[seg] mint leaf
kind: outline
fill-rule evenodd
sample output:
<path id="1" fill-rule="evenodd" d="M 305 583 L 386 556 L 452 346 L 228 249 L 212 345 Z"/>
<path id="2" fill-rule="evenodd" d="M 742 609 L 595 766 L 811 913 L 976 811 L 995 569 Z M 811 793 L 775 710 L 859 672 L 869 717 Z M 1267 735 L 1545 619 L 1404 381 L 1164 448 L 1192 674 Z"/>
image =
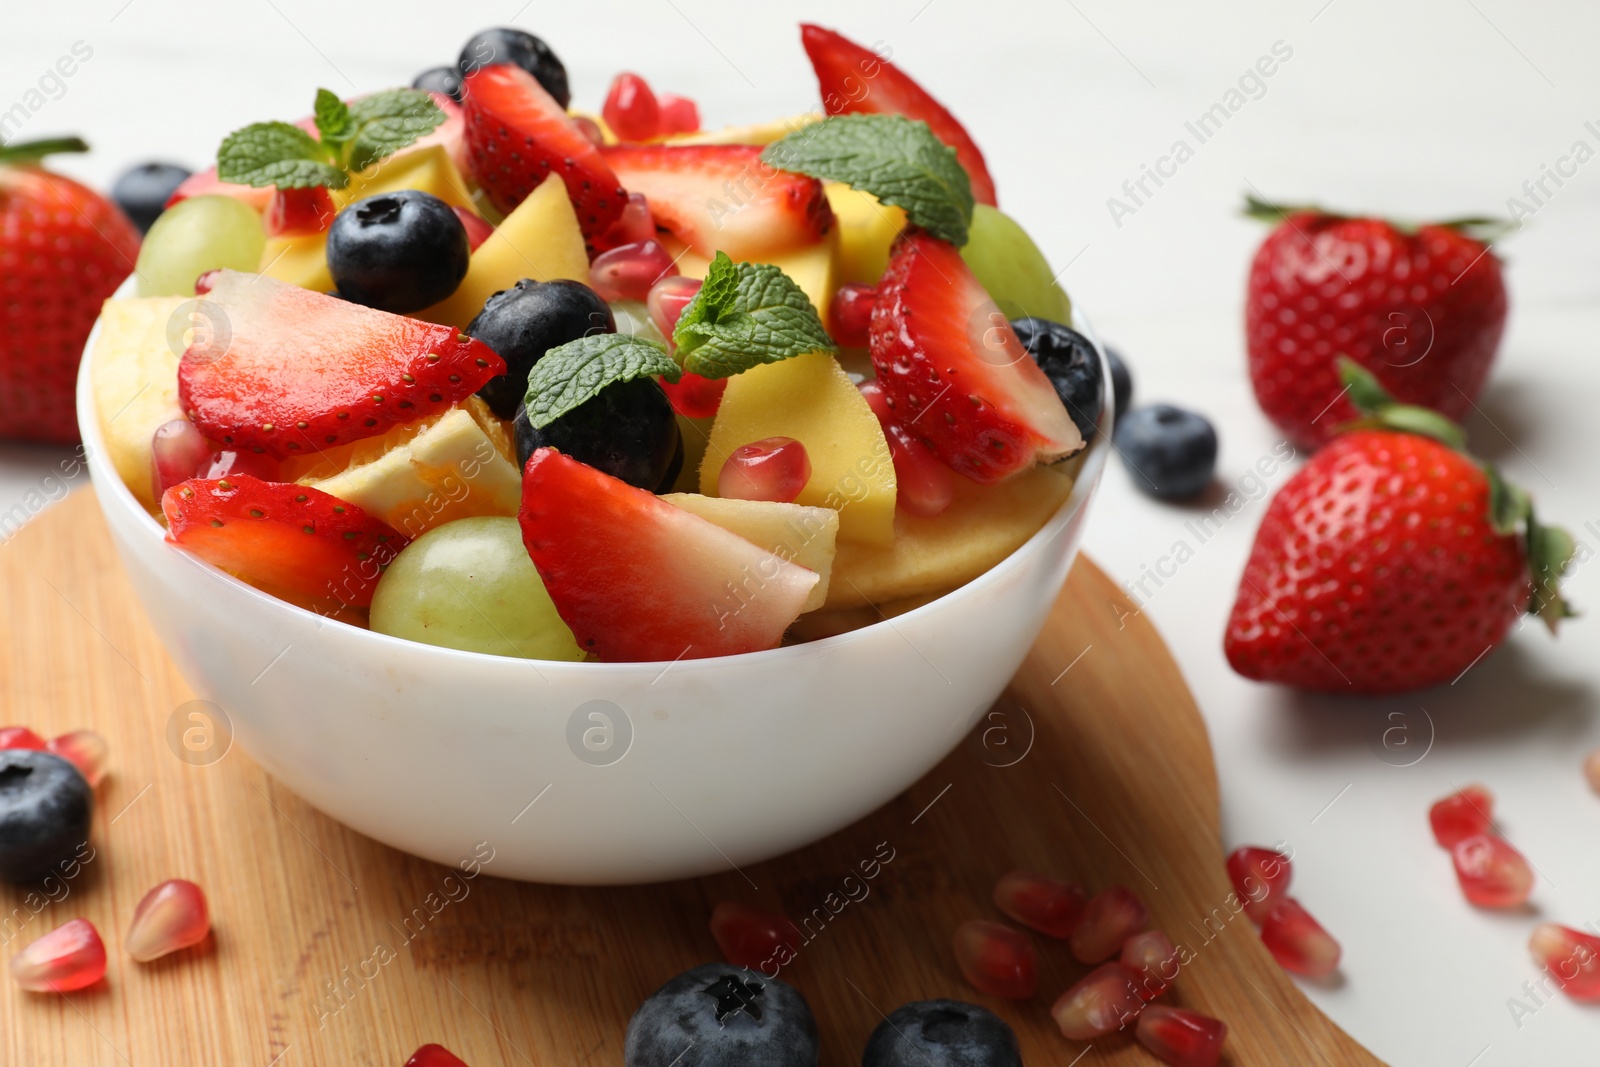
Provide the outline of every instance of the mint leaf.
<path id="1" fill-rule="evenodd" d="M 322 145 L 299 127 L 283 122 L 268 122 L 250 125 L 228 135 L 219 147 L 217 168 L 219 180 L 258 187 L 273 186 L 299 188 L 321 185 L 337 189 L 348 184 L 344 170 L 333 163 Z"/>
<path id="2" fill-rule="evenodd" d="M 348 165 L 351 170 L 360 171 L 427 135 L 446 120 L 428 92 L 414 89 L 391 89 L 372 94 L 350 105 L 348 112 L 355 131 L 350 146 Z"/>
<path id="3" fill-rule="evenodd" d="M 776 362 L 815 351 L 837 352 L 837 348 L 805 292 L 777 266 L 734 262 L 720 250 L 711 264 L 705 283 L 678 319 L 673 338 L 684 370 L 712 379 L 726 378 L 760 364 Z"/>
<path id="4" fill-rule="evenodd" d="M 662 344 L 629 334 L 609 333 L 586 336 L 549 350 L 534 366 L 530 373 L 525 401 L 528 418 L 533 427 L 542 428 L 596 396 L 607 386 L 644 377 L 663 376 L 671 383 L 680 380 L 680 369 Z"/>
<path id="5" fill-rule="evenodd" d="M 315 123 L 323 143 L 330 146 L 342 144 L 355 132 L 349 107 L 336 94 L 325 88 L 318 88 L 314 109 Z"/>
<path id="6" fill-rule="evenodd" d="M 958 246 L 966 243 L 974 206 L 969 178 L 952 149 L 940 142 L 925 123 L 892 114 L 849 114 L 834 116 L 801 129 L 766 147 L 760 158 L 772 166 L 825 180 L 843 182 L 875 196 L 879 201 L 904 208 L 911 223 Z"/>

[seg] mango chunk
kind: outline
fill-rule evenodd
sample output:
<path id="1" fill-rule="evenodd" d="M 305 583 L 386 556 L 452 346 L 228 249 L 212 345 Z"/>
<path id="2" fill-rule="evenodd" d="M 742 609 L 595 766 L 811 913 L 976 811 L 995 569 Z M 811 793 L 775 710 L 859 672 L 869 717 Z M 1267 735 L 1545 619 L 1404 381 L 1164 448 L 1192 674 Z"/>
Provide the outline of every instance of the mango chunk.
<path id="1" fill-rule="evenodd" d="M 820 577 L 801 611 L 810 611 L 822 607 L 826 600 L 839 526 L 839 514 L 831 509 L 776 502 L 718 498 L 690 493 L 671 493 L 661 498 L 730 531 L 788 561 L 796 563 L 817 573 Z"/>
<path id="2" fill-rule="evenodd" d="M 841 183 L 827 183 L 824 191 L 834 212 L 837 243 L 835 258 L 835 285 L 855 282 L 876 285 L 886 269 L 892 244 L 906 224 L 906 213 L 899 207 L 881 204 L 874 196 Z"/>
<path id="3" fill-rule="evenodd" d="M 692 133 L 671 135 L 663 139 L 664 143 L 678 145 L 718 145 L 733 144 L 766 145 L 779 140 L 798 130 L 822 120 L 825 116 L 819 111 L 812 111 L 782 119 L 743 126 L 729 126 L 714 130 L 703 130 Z"/>
<path id="4" fill-rule="evenodd" d="M 102 435 L 111 464 L 127 487 L 148 510 L 160 510 L 152 482 L 151 442 L 155 430 L 168 421 L 184 417 L 177 395 L 177 365 L 192 329 L 202 328 L 204 324 L 177 317 L 179 309 L 193 300 L 182 297 L 107 299 L 101 313 L 100 332 L 90 359 L 91 382 Z"/>
<path id="5" fill-rule="evenodd" d="M 765 257 L 763 261 L 779 268 L 801 288 L 817 311 L 825 326 L 832 297 L 839 284 L 835 271 L 837 235 L 831 230 L 821 241 L 779 255 Z M 670 255 L 675 258 L 679 272 L 685 276 L 703 279 L 711 260 L 696 253 L 674 239 L 666 238 L 662 243 Z"/>

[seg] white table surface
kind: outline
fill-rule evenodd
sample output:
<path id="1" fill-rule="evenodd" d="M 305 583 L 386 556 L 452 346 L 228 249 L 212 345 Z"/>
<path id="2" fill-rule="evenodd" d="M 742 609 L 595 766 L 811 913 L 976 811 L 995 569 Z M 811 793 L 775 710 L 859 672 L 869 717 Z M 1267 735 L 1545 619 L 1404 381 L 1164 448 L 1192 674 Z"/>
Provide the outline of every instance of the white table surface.
<path id="1" fill-rule="evenodd" d="M 1220 479 L 1234 484 L 1278 439 L 1255 406 L 1243 369 L 1242 304 L 1246 262 L 1263 231 L 1236 213 L 1245 191 L 1411 217 L 1496 213 L 1581 140 L 1600 150 L 1600 70 L 1593 61 L 1600 11 L 1590 4 L 1501 0 L 1233 0 L 1219 4 L 922 0 L 876 5 L 827 1 L 796 10 L 865 42 L 881 41 L 977 133 L 1006 207 L 1049 251 L 1071 293 L 1136 368 L 1138 400 L 1172 399 L 1206 412 L 1221 430 Z M 1600 744 L 1595 716 L 1600 621 L 1576 620 L 1557 641 L 1530 626 L 1452 686 L 1376 703 L 1306 697 L 1237 679 L 1220 653 L 1223 624 L 1263 503 L 1249 503 L 1203 546 L 1183 526 L 1198 511 L 1151 503 L 1111 469 L 1086 546 L 1119 579 L 1135 579 L 1186 539 L 1197 553 L 1145 601 L 1197 694 L 1218 751 L 1228 843 L 1289 841 L 1295 851 L 1295 893 L 1344 944 L 1343 980 L 1307 991 L 1339 1023 L 1391 1064 L 1459 1067 L 1592 1062 L 1598 1015 L 1561 998 L 1532 1000 L 1521 987 L 1538 976 L 1524 945 L 1536 919 L 1600 924 L 1600 805 L 1579 774 L 1581 755 Z M 94 52 L 22 128 L 22 137 L 77 131 L 97 148 L 58 167 L 101 183 L 129 162 L 155 156 L 203 164 L 223 133 L 247 121 L 303 115 L 318 84 L 349 93 L 407 82 L 417 69 L 449 61 L 472 31 L 513 20 L 547 37 L 569 65 L 577 103 L 597 108 L 612 73 L 624 66 L 701 101 L 707 124 L 750 121 L 811 108 L 818 95 L 791 16 L 774 5 L 632 0 L 599 5 L 462 0 L 449 4 L 280 1 L 83 0 L 18 8 L 0 39 L 0 112 L 20 100 L 78 40 Z M 1600 479 L 1593 469 L 1600 390 L 1600 161 L 1587 161 L 1503 247 L 1512 295 L 1511 324 L 1479 415 L 1468 421 L 1476 446 L 1536 493 L 1541 510 L 1600 550 Z M 1542 873 L 1528 912 L 1491 915 L 1466 906 L 1425 825 L 1428 802 L 1474 779 L 1496 791 L 1505 832 Z M 1279 41 L 1293 54 L 1204 145 L 1185 129 Z M 63 454 L 55 450 L 0 445 L 0 510 L 28 497 Z M 1136 213 L 1114 220 L 1106 202 L 1183 137 L 1196 152 Z M 1582 566 L 1569 583 L 1575 603 L 1600 610 L 1600 568 Z"/>

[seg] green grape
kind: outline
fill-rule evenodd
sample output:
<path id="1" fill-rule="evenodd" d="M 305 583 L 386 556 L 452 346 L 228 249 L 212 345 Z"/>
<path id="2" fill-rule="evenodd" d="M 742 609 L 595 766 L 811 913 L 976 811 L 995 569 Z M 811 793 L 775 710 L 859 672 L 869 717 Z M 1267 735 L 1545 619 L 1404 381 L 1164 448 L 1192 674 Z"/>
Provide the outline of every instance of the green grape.
<path id="1" fill-rule="evenodd" d="M 200 274 L 219 268 L 258 272 L 266 240 L 260 215 L 248 205 L 230 196 L 205 195 L 184 199 L 160 215 L 144 239 L 137 262 L 139 296 L 194 295 L 194 283 Z"/>
<path id="2" fill-rule="evenodd" d="M 1071 305 L 1066 294 L 1057 283 L 1046 259 L 1032 240 L 1017 222 L 989 205 L 977 204 L 971 224 L 969 242 L 961 250 L 962 258 L 1008 319 L 1031 316 L 1071 324 Z"/>
<path id="3" fill-rule="evenodd" d="M 667 340 L 657 327 L 645 303 L 629 300 L 620 300 L 609 303 L 618 333 L 630 335 L 665 344 Z"/>
<path id="4" fill-rule="evenodd" d="M 524 546 L 517 520 L 509 517 L 478 517 L 457 520 L 429 530 L 399 553 L 378 582 L 371 605 L 370 626 L 374 631 L 423 643 L 488 654 L 534 659 L 579 661 L 585 658 L 567 625 L 561 620 Z"/>

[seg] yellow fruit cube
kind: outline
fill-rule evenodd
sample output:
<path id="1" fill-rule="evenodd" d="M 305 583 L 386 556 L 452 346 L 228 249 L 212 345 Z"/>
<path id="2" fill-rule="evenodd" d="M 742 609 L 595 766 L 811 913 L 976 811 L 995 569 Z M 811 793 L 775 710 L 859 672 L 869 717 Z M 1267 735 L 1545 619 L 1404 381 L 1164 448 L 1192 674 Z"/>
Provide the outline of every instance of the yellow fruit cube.
<path id="1" fill-rule="evenodd" d="M 795 503 L 832 508 L 840 512 L 840 540 L 888 548 L 894 540 L 896 478 L 887 443 L 877 418 L 839 363 L 826 352 L 816 352 L 755 367 L 729 379 L 700 470 L 700 492 L 715 497 L 720 472 L 727 456 L 742 445 L 777 435 L 796 439 L 806 447 L 813 474 Z"/>
<path id="2" fill-rule="evenodd" d="M 763 261 L 780 269 L 806 294 L 826 326 L 832 297 L 839 283 L 835 275 L 837 237 L 831 232 L 820 241 L 776 256 L 765 257 Z M 676 262 L 678 271 L 685 276 L 703 279 L 710 263 L 709 258 L 699 255 L 674 239 L 665 238 L 663 245 Z"/>
<path id="3" fill-rule="evenodd" d="M 275 237 L 267 239 L 259 273 L 293 285 L 319 292 L 330 292 L 336 287 L 326 262 L 326 234 L 320 233 L 293 237 Z"/>
<path id="4" fill-rule="evenodd" d="M 827 607 L 831 609 L 876 604 L 947 590 L 970 581 L 996 565 L 1032 537 L 1069 496 L 1074 479 L 1055 467 L 1039 467 L 992 485 L 981 485 L 961 477 L 955 478 L 955 496 L 948 510 L 932 518 L 899 513 L 893 545 L 880 549 L 858 544 L 840 544 L 834 567 Z"/>
<path id="5" fill-rule="evenodd" d="M 184 417 L 177 396 L 177 365 L 192 330 L 204 328 L 203 320 L 180 315 L 185 304 L 196 310 L 199 305 L 193 299 L 180 296 L 107 300 L 102 309 L 99 335 L 91 355 L 90 378 L 102 435 L 111 465 L 135 497 L 149 510 L 160 510 L 153 487 L 151 444 L 154 431 L 168 421 Z"/>
<path id="6" fill-rule="evenodd" d="M 726 499 L 690 493 L 671 493 L 661 498 L 730 531 L 786 560 L 808 568 L 820 576 L 801 611 L 811 611 L 821 607 L 826 600 L 839 526 L 839 514 L 831 509 L 768 501 Z"/>
<path id="7" fill-rule="evenodd" d="M 502 222 L 492 235 L 473 253 L 468 273 L 452 297 L 416 315 L 422 319 L 465 329 L 493 293 L 509 288 L 523 278 L 539 281 L 570 279 L 588 283 L 589 263 L 578 220 L 559 175 L 552 174 Z"/>
<path id="8" fill-rule="evenodd" d="M 823 187 L 834 213 L 838 244 L 835 256 L 836 285 L 857 282 L 876 285 L 886 269 L 892 243 L 906 225 L 906 213 L 899 207 L 881 204 L 874 196 L 841 183 L 830 183 Z"/>

